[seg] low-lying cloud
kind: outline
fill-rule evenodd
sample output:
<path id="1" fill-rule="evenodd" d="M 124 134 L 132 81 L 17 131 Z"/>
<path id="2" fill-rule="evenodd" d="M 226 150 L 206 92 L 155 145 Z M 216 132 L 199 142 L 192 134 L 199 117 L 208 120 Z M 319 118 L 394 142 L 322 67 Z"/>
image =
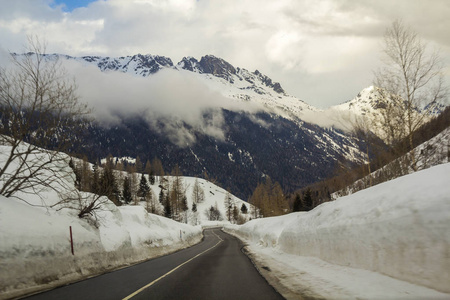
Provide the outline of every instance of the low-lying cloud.
<path id="1" fill-rule="evenodd" d="M 93 107 L 93 114 L 95 119 L 104 126 L 112 126 L 120 124 L 121 118 L 131 116 L 139 116 L 144 118 L 152 128 L 167 136 L 175 144 L 182 147 L 193 144 L 196 140 L 194 132 L 199 132 L 220 140 L 225 140 L 225 123 L 221 108 L 233 110 L 243 110 L 244 107 L 210 88 L 200 80 L 197 74 L 169 69 L 164 69 L 148 77 L 142 77 L 115 71 L 101 72 L 96 66 L 86 66 L 74 61 L 65 61 L 64 65 L 70 74 L 74 74 L 77 83 L 80 100 L 87 103 Z M 249 106 L 245 110 L 254 110 L 257 108 Z"/>

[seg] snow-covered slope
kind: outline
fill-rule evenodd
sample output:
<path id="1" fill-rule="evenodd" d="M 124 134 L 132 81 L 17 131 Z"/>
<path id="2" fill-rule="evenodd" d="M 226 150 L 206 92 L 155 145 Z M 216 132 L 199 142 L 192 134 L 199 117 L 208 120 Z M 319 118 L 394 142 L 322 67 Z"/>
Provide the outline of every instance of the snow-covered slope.
<path id="1" fill-rule="evenodd" d="M 186 188 L 186 193 L 189 210 L 188 223 L 192 225 L 213 226 L 229 223 L 227 220 L 227 216 L 225 204 L 225 197 L 228 191 L 204 179 L 192 177 L 182 177 L 183 184 Z M 205 198 L 203 202 L 197 204 L 197 210 L 198 214 L 194 216 L 191 209 L 193 202 L 192 194 L 196 180 L 198 180 L 199 186 L 204 190 Z M 232 195 L 230 195 L 234 204 L 240 213 L 242 205 L 247 206 L 248 214 L 242 214 L 243 220 L 247 221 L 250 219 L 250 215 L 254 208 L 254 206 Z M 220 212 L 223 220 L 219 221 L 209 221 L 206 211 L 212 207 L 217 208 Z M 155 186 L 156 192 L 157 190 Z"/>
<path id="2" fill-rule="evenodd" d="M 188 208 L 187 212 L 183 212 L 180 221 L 191 225 L 214 226 L 230 223 L 227 219 L 227 213 L 225 203 L 225 199 L 229 191 L 205 179 L 195 177 L 181 176 L 179 177 L 186 200 Z M 169 176 L 155 176 L 155 181 L 153 185 L 149 185 L 156 209 L 161 215 L 164 213 L 163 203 L 159 203 L 159 195 L 162 189 L 167 196 L 166 185 L 172 186 L 176 177 L 168 175 Z M 232 199 L 232 203 L 238 210 L 243 222 L 245 222 L 251 219 L 251 214 L 255 208 L 253 205 L 237 197 L 230 193 L 229 195 Z M 204 199 L 202 202 L 196 202 L 197 213 L 193 213 L 192 209 L 194 202 L 193 192 L 197 181 L 199 188 L 203 191 Z M 207 211 L 212 207 L 216 208 L 220 213 L 220 220 L 209 221 Z M 112 160 L 116 162 L 121 162 L 125 161 L 134 164 L 137 160 L 127 157 L 113 157 Z M 136 180 L 134 188 L 137 192 L 139 188 L 139 183 L 142 173 L 136 173 Z M 127 172 L 114 171 L 117 177 L 129 176 Z M 138 204 L 147 209 L 147 203 L 139 200 Z M 241 209 L 243 205 L 248 209 L 246 214 L 241 213 Z M 151 182 L 148 175 L 145 175 L 147 182 Z M 101 160 L 105 164 L 106 158 Z M 75 159 L 79 163 L 83 163 L 79 160 Z M 92 168 L 92 164 L 88 164 Z"/>
<path id="3" fill-rule="evenodd" d="M 330 108 L 339 111 L 351 111 L 356 114 L 361 115 L 369 115 L 374 113 L 379 108 L 384 107 L 384 103 L 380 99 L 379 93 L 375 87 L 371 86 L 364 89 L 353 99 L 339 105 L 333 106 Z"/>
<path id="4" fill-rule="evenodd" d="M 387 139 L 386 134 L 379 128 L 382 126 L 375 126 L 372 124 L 380 124 L 384 119 L 383 112 L 385 109 L 389 109 L 389 105 L 396 105 L 391 103 L 395 99 L 391 99 L 389 104 L 381 95 L 380 89 L 373 86 L 371 86 L 364 89 L 353 99 L 338 105 L 332 106 L 322 113 L 326 115 L 334 115 L 335 119 L 340 121 L 336 123 L 336 126 L 345 129 L 351 129 L 353 123 L 356 117 L 360 119 L 362 118 L 366 119 L 368 125 L 370 125 L 370 129 L 379 137 L 385 140 Z M 441 103 L 433 104 L 433 109 L 429 111 L 430 115 L 438 116 L 446 107 Z M 417 111 L 413 111 L 414 117 L 415 118 L 423 112 Z M 430 116 L 426 115 L 424 121 L 430 120 Z M 397 103 L 398 107 L 402 107 L 400 103 Z M 406 129 L 406 121 L 404 121 L 405 131 Z"/>
<path id="5" fill-rule="evenodd" d="M 14 196 L 23 199 L 0 197 L 0 299 L 18 296 L 41 289 L 59 285 L 100 273 L 184 248 L 199 242 L 202 237 L 201 227 L 179 223 L 169 219 L 148 213 L 143 206 L 125 206 L 117 207 L 105 197 L 99 198 L 101 204 L 94 217 L 79 219 L 78 201 L 60 203 L 63 193 L 57 193 L 51 189 L 39 186 L 34 189 L 16 193 Z M 73 193 L 75 177 L 68 165 L 69 157 L 65 160 L 58 160 L 53 167 L 58 182 L 51 183 L 57 190 L 64 187 L 66 193 Z M 5 164 L 5 155 L 9 152 L 6 146 L 1 146 L 0 164 Z M 70 226 L 73 233 L 74 256 L 71 252 L 70 235 Z M 93 194 L 81 193 L 81 197 L 88 197 Z"/>
<path id="6" fill-rule="evenodd" d="M 215 226 L 219 226 L 230 223 L 227 219 L 227 213 L 225 203 L 225 198 L 227 194 L 226 190 L 202 178 L 190 177 L 180 177 L 180 178 L 186 197 L 188 209 L 186 212 L 181 212 L 180 221 L 192 225 L 201 225 L 202 227 Z M 238 210 L 243 222 L 248 221 L 251 217 L 251 213 L 254 209 L 254 206 L 246 202 L 231 194 L 232 205 L 236 207 Z M 199 186 L 204 192 L 205 197 L 203 202 L 196 203 L 197 211 L 196 213 L 192 211 L 194 201 L 193 198 L 193 192 L 196 180 L 198 182 Z M 154 185 L 149 185 L 155 198 L 159 194 L 162 188 L 160 179 L 157 178 Z M 220 216 L 219 220 L 209 220 L 207 210 L 208 212 L 212 206 L 220 212 Z M 242 214 L 241 209 L 242 205 L 246 206 L 248 213 Z M 162 213 L 164 208 L 162 204 L 158 203 L 158 210 Z M 171 182 L 175 179 L 171 176 L 166 176 L 165 179 Z M 140 202 L 141 206 L 146 207 L 146 202 Z"/>
<path id="7" fill-rule="evenodd" d="M 401 298 L 438 299 L 450 299 L 450 261 L 448 254 L 450 247 L 450 164 L 447 163 L 393 180 L 319 206 L 309 212 L 292 213 L 286 216 L 253 220 L 241 226 L 228 226 L 228 230 L 243 238 L 250 244 L 250 249 L 265 260 L 264 265 L 269 267 L 273 272 L 282 272 L 281 281 L 291 289 L 315 296 L 349 299 L 397 299 Z M 302 276 L 289 276 L 296 273 Z"/>
<path id="8" fill-rule="evenodd" d="M 415 156 L 417 161 L 416 166 L 418 170 L 423 170 L 437 165 L 446 163 L 450 161 L 450 126 L 431 139 L 421 144 L 414 149 Z M 366 176 L 343 189 L 336 192 L 331 195 L 332 199 L 336 199 L 340 196 L 351 194 L 367 187 L 371 184 L 374 185 L 396 178 L 405 174 L 409 174 L 414 172 L 409 162 L 409 158 L 405 155 Z"/>

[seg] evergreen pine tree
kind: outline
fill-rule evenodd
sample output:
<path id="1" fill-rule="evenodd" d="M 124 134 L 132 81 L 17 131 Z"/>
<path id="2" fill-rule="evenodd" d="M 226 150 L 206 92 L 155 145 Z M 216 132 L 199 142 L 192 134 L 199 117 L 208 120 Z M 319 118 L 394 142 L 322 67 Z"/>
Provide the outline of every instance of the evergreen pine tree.
<path id="1" fill-rule="evenodd" d="M 100 179 L 99 194 L 106 196 L 111 200 L 117 205 L 121 205 L 120 200 L 120 195 L 116 180 L 113 169 L 113 163 L 111 157 L 109 157 L 101 175 Z"/>
<path id="2" fill-rule="evenodd" d="M 241 207 L 241 213 L 243 214 L 247 214 L 248 212 L 247 206 L 246 206 L 244 202 Z"/>
<path id="3" fill-rule="evenodd" d="M 150 169 L 149 179 L 150 185 L 154 185 L 155 183 L 155 176 L 153 171 L 151 170 Z"/>
<path id="4" fill-rule="evenodd" d="M 192 210 L 194 213 L 197 212 L 197 207 L 196 203 L 193 203 L 192 206 Z"/>
<path id="5" fill-rule="evenodd" d="M 308 211 L 312 209 L 313 207 L 312 193 L 311 189 L 308 188 L 305 193 L 303 198 L 303 202 L 305 207 L 305 210 Z"/>
<path id="6" fill-rule="evenodd" d="M 293 212 L 297 212 L 302 210 L 302 203 L 301 198 L 299 194 L 296 194 L 296 195 L 293 205 Z"/>
<path id="7" fill-rule="evenodd" d="M 164 198 L 164 193 L 163 189 L 161 189 L 159 195 L 159 201 L 162 205 L 164 201 L 165 196 Z"/>
<path id="8" fill-rule="evenodd" d="M 172 218 L 172 209 L 170 203 L 169 197 L 167 196 L 165 200 L 164 207 L 164 216 L 168 218 Z"/>
<path id="9" fill-rule="evenodd" d="M 122 195 L 125 202 L 125 203 L 129 204 L 132 200 L 131 186 L 131 182 L 129 177 L 127 175 L 124 180 L 123 187 Z"/>
<path id="10" fill-rule="evenodd" d="M 149 185 L 148 184 L 147 180 L 144 174 L 142 174 L 139 186 L 138 195 L 141 199 L 141 201 L 145 201 L 145 199 L 149 193 L 150 189 Z"/>

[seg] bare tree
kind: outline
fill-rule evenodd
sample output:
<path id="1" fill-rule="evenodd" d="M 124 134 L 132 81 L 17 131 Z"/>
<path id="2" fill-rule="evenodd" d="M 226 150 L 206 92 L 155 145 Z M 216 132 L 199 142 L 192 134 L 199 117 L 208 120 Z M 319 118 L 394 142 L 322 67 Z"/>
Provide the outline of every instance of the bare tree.
<path id="1" fill-rule="evenodd" d="M 371 129 L 371 122 L 365 114 L 360 116 L 356 116 L 352 122 L 352 133 L 357 139 L 361 144 L 364 149 L 365 156 L 365 160 L 364 165 L 367 169 L 367 175 L 369 175 L 369 186 L 373 185 L 371 174 L 371 170 L 370 151 L 372 134 Z"/>
<path id="2" fill-rule="evenodd" d="M 384 67 L 375 72 L 375 85 L 381 88 L 381 94 L 388 104 L 395 102 L 399 105 L 390 106 L 386 110 L 385 122 L 388 136 L 395 134 L 401 135 L 392 138 L 397 141 L 408 138 L 410 151 L 413 147 L 413 134 L 426 120 L 428 114 L 439 100 L 446 96 L 447 91 L 444 85 L 443 66 L 438 51 L 429 51 L 424 43 L 413 30 L 406 26 L 402 22 L 397 20 L 387 30 L 385 34 L 383 51 L 385 56 Z M 416 171 L 416 156 L 411 152 L 411 167 Z M 399 130 L 398 123 L 403 122 L 405 131 Z"/>
<path id="3" fill-rule="evenodd" d="M 202 203 L 205 199 L 205 195 L 204 191 L 201 187 L 199 183 L 197 178 L 196 177 L 195 182 L 193 188 L 192 195 L 193 203 L 197 204 L 198 203 Z"/>
<path id="4" fill-rule="evenodd" d="M 57 59 L 48 57 L 45 53 L 45 46 L 40 43 L 37 38 L 29 38 L 29 48 L 27 53 L 22 55 L 11 54 L 13 68 L 0 68 L 0 146 L 6 146 L 2 153 L 3 157 L 0 167 L 0 193 L 6 197 L 17 196 L 17 192 L 31 191 L 43 187 L 53 188 L 62 182 L 57 178 L 72 171 L 67 167 L 68 163 L 68 157 L 60 152 L 68 149 L 74 129 L 78 127 L 80 119 L 88 114 L 88 107 L 78 101 L 75 84 L 67 78 L 67 74 Z"/>
<path id="5" fill-rule="evenodd" d="M 102 221 L 99 216 L 99 212 L 108 210 L 108 204 L 112 202 L 107 198 L 107 197 L 95 194 L 89 193 L 83 193 L 76 190 L 70 190 L 61 195 L 62 200 L 51 206 L 57 210 L 68 209 L 76 211 L 79 218 L 84 218 L 91 222 L 94 226 L 98 227 Z"/>
<path id="6" fill-rule="evenodd" d="M 232 220 L 232 215 L 234 204 L 235 206 L 233 197 L 231 194 L 229 190 L 228 189 L 225 195 L 224 202 L 224 203 L 227 220 L 231 222 Z"/>
<path id="7" fill-rule="evenodd" d="M 187 204 L 186 195 L 186 191 L 187 187 L 185 186 L 182 173 L 177 164 L 172 170 L 171 185 L 171 192 L 169 193 L 173 216 L 173 220 L 180 221 L 182 217 L 180 214 L 188 209 Z"/>

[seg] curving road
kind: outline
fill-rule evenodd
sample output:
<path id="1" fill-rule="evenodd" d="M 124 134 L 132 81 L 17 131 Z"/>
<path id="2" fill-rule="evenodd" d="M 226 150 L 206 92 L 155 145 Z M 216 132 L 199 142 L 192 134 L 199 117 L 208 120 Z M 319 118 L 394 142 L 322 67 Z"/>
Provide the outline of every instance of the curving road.
<path id="1" fill-rule="evenodd" d="M 194 246 L 169 255 L 157 258 L 129 267 L 26 298 L 35 300 L 42 299 L 134 299 L 240 299 L 284 299 L 281 295 L 276 292 L 257 271 L 250 260 L 241 251 L 242 243 L 237 239 L 217 229 L 209 229 L 204 231 L 205 240 Z"/>

